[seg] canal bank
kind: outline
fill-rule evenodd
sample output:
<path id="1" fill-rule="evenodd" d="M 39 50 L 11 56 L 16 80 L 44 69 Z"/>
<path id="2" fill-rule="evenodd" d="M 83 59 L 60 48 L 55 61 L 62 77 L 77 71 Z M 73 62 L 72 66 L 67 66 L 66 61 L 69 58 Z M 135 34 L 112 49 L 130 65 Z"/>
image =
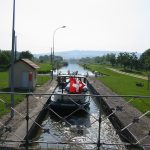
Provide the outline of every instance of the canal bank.
<path id="1" fill-rule="evenodd" d="M 1 146 L 2 146 L 4 150 L 4 147 L 15 147 L 15 148 L 19 147 L 21 143 L 19 141 L 25 140 L 24 139 L 26 135 L 26 130 L 27 126 L 26 117 L 27 110 L 26 97 L 24 101 L 23 101 L 15 107 L 15 115 L 13 119 L 10 118 L 10 114 L 8 114 L 4 116 L 0 119 L 0 122 L 5 126 L 3 129 L 1 127 L 1 133 L 4 132 L 1 138 L 11 142 L 9 142 L 2 142 Z M 48 93 L 52 93 L 56 87 L 57 82 L 55 81 L 57 80 L 51 80 L 53 81 L 48 81 L 47 83 L 40 87 L 37 87 L 33 94 L 31 93 L 32 94 L 28 97 L 29 105 L 29 117 L 32 119 L 29 119 L 28 126 L 29 129 L 34 126 L 35 126 L 35 122 L 37 118 L 38 117 L 42 115 L 39 115 L 42 109 L 47 101 L 49 97 L 49 95 L 34 96 L 34 93 L 43 93 L 41 94 Z M 7 131 L 6 131 L 5 127 L 11 129 Z M 15 141 L 17 142 L 12 142 L 10 141 Z M 2 131 L 3 130 L 5 131 Z"/>
<path id="2" fill-rule="evenodd" d="M 89 86 L 93 93 L 93 94 L 98 95 L 106 95 L 101 99 L 102 105 L 102 106 L 107 114 L 108 115 L 112 113 L 114 114 L 109 117 L 109 118 L 116 129 L 119 135 L 128 142 L 134 143 L 139 142 L 139 144 L 150 144 L 150 119 L 144 116 L 141 119 L 140 116 L 142 116 L 142 113 L 140 112 L 132 106 L 131 105 L 131 104 L 126 102 L 123 98 L 119 97 L 117 97 L 118 95 L 113 92 L 98 80 L 95 78 L 88 78 L 88 80 Z M 149 145 L 148 147 L 145 147 L 145 150 L 149 150 L 150 149 Z M 111 95 L 113 97 L 108 97 Z M 96 99 L 100 100 L 99 98 Z M 112 112 L 116 111 L 115 112 L 115 113 Z"/>

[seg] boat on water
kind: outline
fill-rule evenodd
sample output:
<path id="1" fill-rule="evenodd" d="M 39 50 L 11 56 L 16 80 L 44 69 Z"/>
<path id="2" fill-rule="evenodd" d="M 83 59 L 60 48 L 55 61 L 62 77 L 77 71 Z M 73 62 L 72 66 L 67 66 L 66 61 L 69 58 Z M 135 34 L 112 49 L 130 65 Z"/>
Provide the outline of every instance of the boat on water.
<path id="1" fill-rule="evenodd" d="M 57 81 L 58 83 L 56 89 L 55 88 L 54 94 L 51 98 L 49 106 L 51 110 L 57 113 L 59 112 L 63 113 L 68 112 L 79 111 L 88 110 L 89 108 L 90 101 L 89 96 L 88 97 L 89 91 L 87 85 L 87 81 L 86 76 L 80 75 L 76 73 L 77 74 L 59 74 L 57 77 Z"/>

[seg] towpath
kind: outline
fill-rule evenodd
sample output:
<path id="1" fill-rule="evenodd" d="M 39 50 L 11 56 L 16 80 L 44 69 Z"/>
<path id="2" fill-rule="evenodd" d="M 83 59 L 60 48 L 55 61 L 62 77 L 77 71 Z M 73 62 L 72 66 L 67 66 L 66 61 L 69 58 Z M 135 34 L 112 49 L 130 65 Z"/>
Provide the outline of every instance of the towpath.
<path id="1" fill-rule="evenodd" d="M 11 132 L 6 132 L 2 131 L 2 130 L 0 131 L 5 133 L 3 133 L 3 137 L 0 139 L 11 140 L 15 141 L 23 140 L 26 135 L 26 120 L 25 118 L 27 109 L 26 106 L 26 97 L 23 101 L 15 107 L 16 113 L 15 111 L 15 115 L 13 119 L 10 119 L 10 114 L 8 114 L 4 116 L 0 119 L 0 122 L 6 126 L 11 129 Z M 29 128 L 32 126 L 36 118 L 42 109 L 49 97 L 49 95 L 35 96 L 31 95 L 30 97 L 29 95 L 29 117 L 32 119 L 29 119 Z M 36 89 L 33 94 L 36 93 L 52 93 L 54 90 L 56 86 L 56 80 L 53 80 L 48 82 L 42 86 L 37 88 Z M 20 144 L 20 142 L 9 142 L 2 145 L 10 147 L 18 147 Z"/>
<path id="2" fill-rule="evenodd" d="M 147 80 L 148 80 L 148 77 L 146 77 L 134 74 L 128 73 L 121 71 L 118 70 L 113 68 L 107 67 L 105 68 L 108 69 L 118 73 L 130 76 L 142 79 Z"/>

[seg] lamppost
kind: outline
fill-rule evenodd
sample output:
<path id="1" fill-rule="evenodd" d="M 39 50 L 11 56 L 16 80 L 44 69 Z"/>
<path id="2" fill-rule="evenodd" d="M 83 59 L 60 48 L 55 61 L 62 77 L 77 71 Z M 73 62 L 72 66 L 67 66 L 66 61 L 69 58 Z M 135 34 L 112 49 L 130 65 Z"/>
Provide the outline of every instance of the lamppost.
<path id="1" fill-rule="evenodd" d="M 15 42 L 15 0 L 13 0 L 13 18 L 12 22 L 13 20 L 12 25 L 12 42 L 11 57 L 11 76 L 10 80 L 11 94 L 11 118 L 15 117 L 14 116 L 14 109 L 13 111 L 14 105 L 14 56 Z"/>
<path id="2" fill-rule="evenodd" d="M 63 26 L 56 28 L 53 33 L 53 41 L 52 54 L 51 53 L 52 57 L 52 72 L 54 69 L 54 56 L 55 42 L 55 37 L 56 31 L 62 28 L 66 28 L 66 26 Z M 53 79 L 53 75 L 52 73 L 52 77 Z"/>

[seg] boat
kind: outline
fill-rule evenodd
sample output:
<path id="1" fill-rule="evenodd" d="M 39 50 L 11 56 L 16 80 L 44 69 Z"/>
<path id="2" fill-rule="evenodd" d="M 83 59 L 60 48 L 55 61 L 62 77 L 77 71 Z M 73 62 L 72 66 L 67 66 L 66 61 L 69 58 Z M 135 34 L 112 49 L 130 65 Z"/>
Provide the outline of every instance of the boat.
<path id="1" fill-rule="evenodd" d="M 79 76 L 78 72 L 74 74 L 59 74 L 57 77 L 57 81 L 58 83 L 53 96 L 51 96 L 51 99 L 49 105 L 50 110 L 54 112 L 54 113 L 58 113 L 60 112 L 61 114 L 66 112 L 81 111 L 87 111 L 89 108 L 90 100 L 88 94 L 89 96 L 89 91 L 87 85 L 87 81 L 86 76 L 80 75 Z"/>

